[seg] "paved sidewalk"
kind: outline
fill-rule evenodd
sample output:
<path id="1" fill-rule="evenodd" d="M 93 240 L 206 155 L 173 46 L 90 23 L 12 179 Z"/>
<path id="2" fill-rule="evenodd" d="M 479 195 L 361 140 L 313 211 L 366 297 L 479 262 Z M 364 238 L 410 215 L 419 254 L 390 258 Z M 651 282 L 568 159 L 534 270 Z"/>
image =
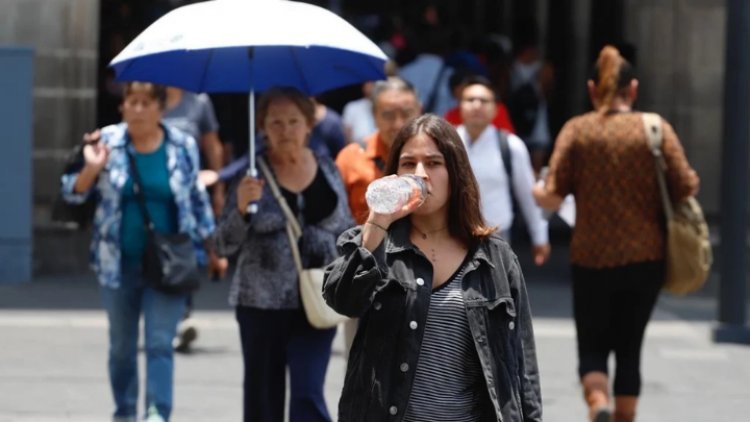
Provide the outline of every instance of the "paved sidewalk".
<path id="1" fill-rule="evenodd" d="M 0 422 L 107 421 L 112 408 L 106 373 L 106 320 L 101 308 L 96 285 L 91 276 L 42 280 L 15 286 L 0 285 Z M 662 297 L 647 334 L 643 358 L 644 384 L 638 422 L 750 420 L 750 346 L 718 345 L 710 341 L 711 321 L 716 312 L 713 298 L 699 295 L 685 299 Z M 174 420 L 178 422 L 217 422 L 241 420 L 241 394 L 242 362 L 236 324 L 226 301 L 227 283 L 207 285 L 196 298 L 200 335 L 193 354 L 177 356 Z M 546 420 L 554 422 L 585 421 L 585 411 L 577 384 L 575 366 L 575 334 L 570 309 L 570 294 L 563 257 L 540 270 L 524 263 L 534 313 Z M 336 339 L 326 386 L 326 396 L 334 418 L 345 367 L 342 356 L 343 342 L 340 334 Z"/>

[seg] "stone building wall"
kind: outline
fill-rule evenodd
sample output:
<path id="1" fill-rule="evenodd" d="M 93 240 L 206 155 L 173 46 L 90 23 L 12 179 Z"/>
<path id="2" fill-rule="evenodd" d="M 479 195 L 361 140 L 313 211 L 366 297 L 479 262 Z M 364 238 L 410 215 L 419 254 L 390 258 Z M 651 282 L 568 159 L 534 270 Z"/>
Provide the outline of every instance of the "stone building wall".
<path id="1" fill-rule="evenodd" d="M 33 183 L 35 211 L 34 220 L 34 270 L 36 274 L 67 270 L 79 271 L 84 268 L 87 255 L 85 251 L 86 235 L 50 225 L 50 206 L 59 188 L 59 171 L 70 147 L 80 140 L 82 133 L 94 127 L 96 114 L 96 88 L 99 23 L 99 0 L 0 0 L 0 43 L 7 45 L 19 45 L 34 48 L 33 132 L 34 136 L 33 169 Z"/>
<path id="2" fill-rule="evenodd" d="M 627 0 L 625 23 L 627 39 L 638 47 L 638 67 L 640 86 L 639 108 L 658 112 L 671 122 L 685 147 L 688 158 L 702 178 L 700 198 L 709 216 L 716 216 L 719 206 L 724 65 L 725 59 L 726 8 L 724 0 Z"/>
<path id="3" fill-rule="evenodd" d="M 54 273 L 85 268 L 87 233 L 70 232 L 50 224 L 49 206 L 57 193 L 59 172 L 66 153 L 80 138 L 82 133 L 93 128 L 96 120 L 96 97 L 100 0 L 0 0 L 0 43 L 33 47 L 35 51 L 34 100 L 34 137 L 35 273 Z M 625 0 L 625 38 L 637 46 L 641 85 L 640 108 L 661 113 L 673 124 L 685 146 L 689 159 L 702 177 L 701 199 L 710 216 L 718 213 L 721 144 L 725 21 L 725 2 L 721 0 Z M 572 55 L 574 63 L 565 83 L 581 86 L 589 72 L 588 43 L 591 0 L 572 1 L 575 51 Z M 585 104 L 585 91 L 581 89 L 572 94 L 571 104 Z M 539 12 L 542 26 L 548 9 L 541 8 Z"/>
<path id="4" fill-rule="evenodd" d="M 95 0 L 0 0 L 0 43 L 21 45 L 31 47 L 35 50 L 34 101 L 34 196 L 36 202 L 42 204 L 50 202 L 57 190 L 57 181 L 61 160 L 72 145 L 80 139 L 82 133 L 93 128 L 95 118 L 99 17 L 99 2 Z M 39 216 L 35 221 L 43 223 L 44 217 Z"/>

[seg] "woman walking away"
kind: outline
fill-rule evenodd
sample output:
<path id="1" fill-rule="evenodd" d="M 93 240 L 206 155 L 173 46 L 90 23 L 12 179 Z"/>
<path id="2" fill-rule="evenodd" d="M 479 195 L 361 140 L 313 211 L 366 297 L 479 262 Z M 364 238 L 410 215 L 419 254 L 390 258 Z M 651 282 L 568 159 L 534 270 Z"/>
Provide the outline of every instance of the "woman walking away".
<path id="1" fill-rule="evenodd" d="M 534 193 L 538 203 L 545 208 L 555 211 L 567 194 L 575 194 L 577 219 L 570 249 L 572 266 L 574 315 L 576 323 L 578 347 L 578 370 L 591 421 L 602 422 L 611 420 L 607 358 L 612 351 L 617 362 L 614 377 L 614 422 L 634 421 L 641 387 L 640 358 L 644 332 L 665 277 L 665 222 L 654 160 L 640 113 L 632 109 L 639 86 L 631 66 L 614 47 L 608 46 L 601 50 L 592 79 L 588 81 L 589 96 L 596 110 L 568 120 L 557 138 L 546 183 L 535 185 Z M 697 192 L 700 180 L 688 163 L 681 145 L 672 127 L 662 119 L 662 152 L 667 164 L 667 181 L 672 200 L 679 201 Z"/>
<path id="2" fill-rule="evenodd" d="M 460 137 L 452 125 L 441 118 L 428 114 L 410 121 L 398 134 L 392 146 L 385 174 L 414 174 L 426 183 L 428 194 L 424 203 L 419 197 L 392 214 L 381 214 L 371 211 L 366 223 L 343 234 L 339 239 L 340 257 L 327 270 L 324 294 L 329 304 L 340 313 L 361 319 L 350 354 L 338 415 L 342 421 L 542 421 L 542 413 L 539 380 L 529 304 L 519 263 L 507 243 L 491 228 L 486 226 L 480 213 L 478 187 Z"/>

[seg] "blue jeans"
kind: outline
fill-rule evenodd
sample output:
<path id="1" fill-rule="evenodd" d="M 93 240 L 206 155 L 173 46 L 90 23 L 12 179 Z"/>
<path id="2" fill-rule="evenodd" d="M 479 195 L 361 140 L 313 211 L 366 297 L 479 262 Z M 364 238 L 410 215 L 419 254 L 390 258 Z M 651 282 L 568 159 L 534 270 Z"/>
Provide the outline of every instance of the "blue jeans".
<path id="1" fill-rule="evenodd" d="M 140 314 L 144 315 L 146 364 L 146 409 L 154 405 L 161 416 L 168 421 L 172 408 L 173 386 L 173 350 L 172 341 L 176 334 L 176 327 L 183 314 L 186 300 L 184 295 L 167 295 L 146 286 L 139 269 L 124 269 L 120 287 L 116 288 L 103 287 L 101 290 L 103 302 L 109 321 L 109 378 L 116 407 L 115 418 L 137 416 L 138 380 L 137 357 Z"/>
<path id="2" fill-rule="evenodd" d="M 310 326 L 302 310 L 268 310 L 239 306 L 236 309 L 236 317 L 239 324 L 244 362 L 244 422 L 275 422 L 284 420 L 284 412 L 286 367 L 288 367 L 290 379 L 289 422 L 331 422 L 324 396 L 324 382 L 336 329 L 319 330 Z"/>

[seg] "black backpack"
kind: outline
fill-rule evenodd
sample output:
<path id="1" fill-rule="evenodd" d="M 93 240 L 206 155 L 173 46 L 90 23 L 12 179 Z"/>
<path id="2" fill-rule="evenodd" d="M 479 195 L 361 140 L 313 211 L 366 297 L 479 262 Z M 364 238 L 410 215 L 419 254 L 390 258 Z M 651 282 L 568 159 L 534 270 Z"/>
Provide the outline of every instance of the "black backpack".
<path id="1" fill-rule="evenodd" d="M 507 103 L 511 120 L 518 136 L 525 140 L 533 131 L 537 118 L 540 101 L 539 96 L 535 88 L 533 79 L 524 83 L 510 93 Z"/>
<path id="2" fill-rule="evenodd" d="M 73 223 L 80 229 L 85 229 L 90 225 L 93 219 L 98 200 L 98 195 L 95 190 L 87 199 L 83 204 L 74 204 L 64 201 L 60 192 L 59 192 L 52 209 L 52 220 L 56 222 L 64 223 L 68 224 Z M 74 147 L 66 161 L 62 174 L 71 174 L 79 172 L 84 166 L 83 148 L 85 144 L 80 144 Z"/>
<path id="3" fill-rule="evenodd" d="M 513 185 L 513 164 L 509 142 L 509 132 L 499 128 L 497 131 L 499 143 L 498 144 L 500 154 L 508 179 L 508 186 L 510 194 L 514 217 L 512 224 L 511 234 L 515 233 L 514 237 L 518 236 L 518 233 L 522 232 L 521 228 L 523 227 L 523 218 L 518 218 L 519 212 L 520 210 Z"/>

